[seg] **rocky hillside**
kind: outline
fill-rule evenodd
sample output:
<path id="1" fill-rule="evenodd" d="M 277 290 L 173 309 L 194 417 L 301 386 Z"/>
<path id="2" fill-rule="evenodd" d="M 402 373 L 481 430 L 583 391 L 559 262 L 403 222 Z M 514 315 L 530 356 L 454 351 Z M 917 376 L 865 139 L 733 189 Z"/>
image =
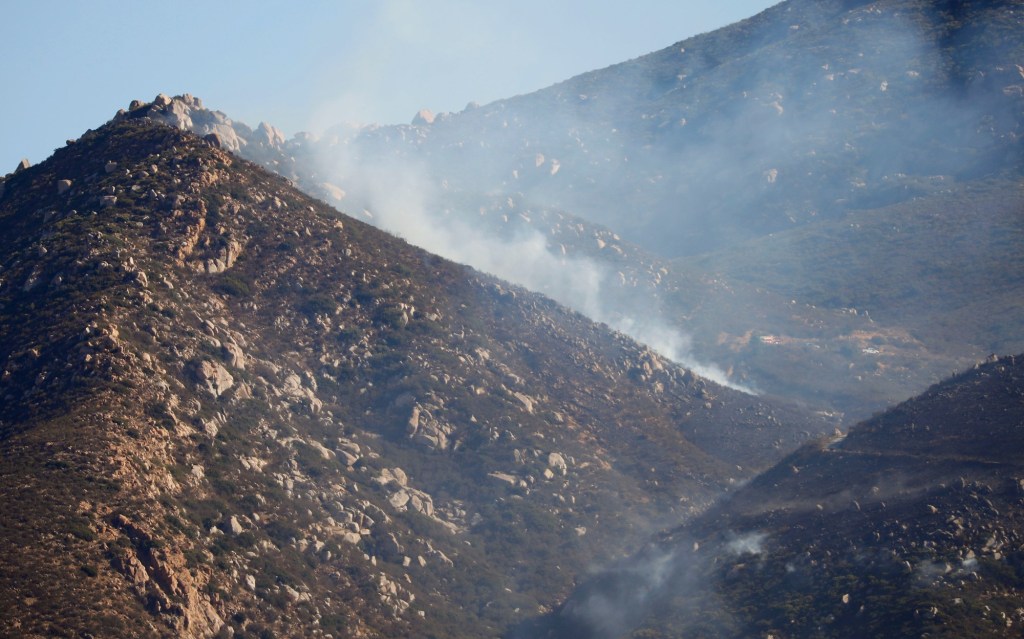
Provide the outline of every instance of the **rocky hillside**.
<path id="1" fill-rule="evenodd" d="M 531 627 L 532 636 L 589 637 L 1018 637 L 1024 620 L 1024 465 L 1021 461 L 1024 448 L 1024 359 L 1008 357 L 989 362 L 932 388 L 928 392 L 852 429 L 848 435 L 805 446 L 694 523 L 666 535 L 617 571 L 586 583 L 542 629 Z"/>
<path id="2" fill-rule="evenodd" d="M 422 161 L 425 172 L 450 189 L 478 192 L 522 192 L 531 200 L 564 209 L 616 230 L 625 238 L 668 258 L 717 250 L 746 240 L 941 191 L 958 182 L 1020 170 L 1024 73 L 1021 3 L 1016 1 L 848 0 L 789 0 L 751 18 L 636 59 L 579 76 L 543 90 L 401 127 L 381 127 L 324 137 L 319 146 L 331 159 L 409 156 Z"/>
<path id="3" fill-rule="evenodd" d="M 588 568 L 639 548 L 651 531 L 684 521 L 806 440 L 835 427 L 820 416 L 718 386 L 549 300 L 424 252 L 299 193 L 288 182 L 218 148 L 224 140 L 200 138 L 148 119 L 150 108 L 142 104 L 58 151 L 49 160 L 0 179 L 0 540 L 6 559 L 0 563 L 0 634 L 7 636 L 493 637 L 557 604 Z"/>
<path id="4" fill-rule="evenodd" d="M 1024 350 L 1015 302 L 1024 292 L 1012 264 L 1021 251 L 1019 221 L 1024 101 L 1024 10 L 1020 2 L 789 0 L 745 21 L 533 93 L 449 114 L 420 114 L 407 126 L 338 127 L 318 137 L 302 133 L 290 139 L 265 122 L 252 129 L 190 99 L 161 101 L 158 110 L 168 123 L 218 137 L 224 147 L 292 179 L 301 189 L 441 254 L 537 290 L 660 349 L 663 354 L 717 374 L 720 381 L 786 396 L 843 414 L 849 424 L 908 397 L 989 354 Z M 534 256 L 532 273 L 517 258 L 528 251 Z"/>

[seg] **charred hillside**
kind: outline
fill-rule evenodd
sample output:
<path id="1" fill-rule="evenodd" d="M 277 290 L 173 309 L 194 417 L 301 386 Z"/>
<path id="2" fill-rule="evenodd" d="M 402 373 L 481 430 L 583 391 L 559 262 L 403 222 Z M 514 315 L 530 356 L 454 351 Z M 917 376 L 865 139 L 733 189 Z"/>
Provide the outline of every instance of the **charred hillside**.
<path id="1" fill-rule="evenodd" d="M 730 637 L 770 636 L 781 637 L 1019 637 L 1024 585 L 1022 451 L 1024 372 L 1020 356 L 989 362 L 932 388 L 928 392 L 852 429 L 848 435 L 803 447 L 696 521 L 663 537 L 620 570 L 581 588 L 552 620 L 558 637 L 672 637 L 687 636 Z"/>
<path id="2" fill-rule="evenodd" d="M 18 636 L 423 636 L 496 637 L 508 627 L 556 604 L 588 567 L 639 547 L 650 531 L 691 517 L 724 492 L 832 424 L 793 408 L 718 387 L 623 337 L 541 297 L 424 252 L 304 196 L 285 181 L 194 136 L 157 123 L 138 111 L 89 132 L 45 162 L 3 178 L 0 188 L 0 506 L 2 634 Z"/>

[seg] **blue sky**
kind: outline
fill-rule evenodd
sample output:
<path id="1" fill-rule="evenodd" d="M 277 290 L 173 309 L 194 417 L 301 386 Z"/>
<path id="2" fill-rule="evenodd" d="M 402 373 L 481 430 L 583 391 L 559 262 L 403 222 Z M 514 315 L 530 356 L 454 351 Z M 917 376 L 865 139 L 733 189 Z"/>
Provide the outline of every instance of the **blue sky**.
<path id="1" fill-rule="evenodd" d="M 101 125 L 134 98 L 149 100 L 159 93 L 192 93 L 206 104 L 250 125 L 266 120 L 290 135 L 303 130 L 316 132 L 339 122 L 407 123 L 420 108 L 458 112 L 470 101 L 483 103 L 536 90 L 573 76 L 642 55 L 755 14 L 776 2 L 772 0 L 740 0 L 710 3 L 693 0 L 633 0 L 628 3 L 573 0 L 521 0 L 502 2 L 475 0 L 347 0 L 296 2 L 93 0 L 1 0 L 0 53 L 4 99 L 0 100 L 0 175 L 11 171 L 23 156 L 38 164 L 68 139 Z"/>

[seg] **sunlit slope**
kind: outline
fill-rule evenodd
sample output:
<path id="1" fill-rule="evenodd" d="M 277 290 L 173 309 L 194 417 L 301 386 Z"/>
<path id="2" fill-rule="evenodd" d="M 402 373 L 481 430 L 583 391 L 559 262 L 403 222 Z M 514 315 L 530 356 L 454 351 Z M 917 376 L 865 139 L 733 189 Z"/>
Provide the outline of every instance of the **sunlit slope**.
<path id="1" fill-rule="evenodd" d="M 715 385 L 543 297 L 425 252 L 305 196 L 279 177 L 217 148 L 214 143 L 149 120 L 139 111 L 87 133 L 44 163 L 5 177 L 0 202 L 0 505 L 0 600 L 0 634 L 204 637 L 220 633 L 265 636 L 494 636 L 542 606 L 553 606 L 587 567 L 637 546 L 654 530 L 687 519 L 812 435 L 832 428 L 821 417 Z"/>

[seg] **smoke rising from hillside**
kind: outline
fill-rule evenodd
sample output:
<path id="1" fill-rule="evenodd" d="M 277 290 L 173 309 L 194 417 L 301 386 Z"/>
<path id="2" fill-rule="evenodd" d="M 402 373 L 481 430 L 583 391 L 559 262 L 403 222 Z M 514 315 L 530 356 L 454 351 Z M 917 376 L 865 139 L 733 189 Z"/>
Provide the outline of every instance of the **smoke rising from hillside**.
<path id="1" fill-rule="evenodd" d="M 984 175 L 1001 167 L 1001 153 L 1012 161 L 1019 128 L 1019 71 L 959 58 L 963 34 L 952 33 L 945 43 L 932 42 L 930 17 L 875 4 L 850 8 L 836 3 L 795 3 L 791 19 L 780 9 L 762 32 L 752 27 L 745 34 L 791 45 L 736 51 L 747 43 L 714 37 L 658 55 L 656 62 L 623 65 L 607 75 L 607 84 L 578 78 L 553 88 L 535 101 L 511 100 L 454 116 L 466 125 L 454 134 L 446 122 L 401 134 L 410 136 L 388 150 L 431 160 L 429 165 L 406 160 L 374 166 L 354 161 L 330 169 L 368 190 L 364 194 L 379 224 L 428 249 L 538 291 L 630 335 L 715 381 L 728 382 L 724 373 L 691 361 L 689 338 L 660 316 L 656 307 L 626 310 L 611 303 L 612 267 L 584 257 L 563 257 L 552 251 L 545 236 L 531 231 L 504 240 L 473 224 L 475 211 L 441 217 L 438 200 L 443 178 L 466 193 L 522 192 L 525 200 L 560 208 L 610 227 L 648 249 L 671 258 L 738 246 L 741 242 L 939 192 L 962 175 Z M 703 559 L 666 555 L 631 558 L 580 588 L 561 612 L 562 636 L 611 638 L 634 626 Z M 727 538 L 720 550 L 727 555 L 761 554 L 767 537 L 761 532 Z M 844 492 L 827 501 L 790 504 L 791 508 L 848 508 L 853 496 Z M 842 21 L 850 26 L 827 41 L 815 29 Z M 820 267 L 797 256 L 784 256 L 794 271 Z M 373 184 L 380 170 L 402 184 Z M 880 233 L 880 241 L 901 249 L 903 240 Z M 865 280 L 880 274 L 873 264 Z"/>
<path id="2" fill-rule="evenodd" d="M 878 207 L 946 187 L 949 178 L 994 149 L 1012 128 L 1012 100 L 965 77 L 948 79 L 949 68 L 959 68 L 922 33 L 922 16 L 827 3 L 801 6 L 799 15 L 775 7 L 756 19 L 748 44 L 717 33 L 594 74 L 577 77 L 536 94 L 437 117 L 433 124 L 365 129 L 344 134 L 334 148 L 328 139 L 318 145 L 320 174 L 351 193 L 340 208 L 358 214 L 359 202 L 373 213 L 373 222 L 429 250 L 545 294 L 644 343 L 705 377 L 734 386 L 721 368 L 694 360 L 693 352 L 710 350 L 704 341 L 694 350 L 680 319 L 684 312 L 657 299 L 624 294 L 613 261 L 552 251 L 551 240 L 529 229 L 500 237 L 480 222 L 477 210 L 443 210 L 441 198 L 449 194 L 519 194 L 526 204 L 562 210 L 608 227 L 634 243 L 665 258 L 707 253 L 706 271 L 728 270 L 729 254 L 712 253 L 764 235 L 838 217 L 847 210 Z M 830 270 L 795 255 L 784 257 L 793 286 Z M 816 30 L 832 28 L 839 15 L 848 21 L 841 44 L 812 48 Z M 734 297 L 709 300 L 701 312 L 712 315 L 758 304 Z M 961 95 L 937 92 L 927 87 L 963 83 Z M 1019 82 L 1009 65 L 992 82 Z M 753 311 L 748 324 L 732 330 L 762 330 Z M 787 281 L 767 283 L 788 295 Z M 827 306 L 830 300 L 812 299 L 805 303 Z"/>
<path id="3" fill-rule="evenodd" d="M 692 571 L 705 560 L 698 556 L 689 557 L 659 547 L 649 547 L 639 555 L 623 561 L 612 568 L 595 575 L 581 586 L 550 621 L 554 636 L 578 639 L 615 639 L 633 628 L 653 609 L 662 604 L 668 591 L 678 594 L 693 588 Z M 526 635 L 535 631 L 530 628 L 513 636 L 517 639 L 528 639 Z"/>
<path id="4" fill-rule="evenodd" d="M 727 553 L 738 556 L 747 554 L 754 555 L 760 555 L 764 550 L 764 543 L 768 537 L 767 533 L 756 531 L 740 534 L 731 533 L 729 541 L 725 545 L 725 549 Z"/>
<path id="5" fill-rule="evenodd" d="M 557 631 L 556 636 L 580 639 L 613 639 L 621 636 L 640 623 L 651 610 L 666 604 L 668 597 L 695 599 L 709 596 L 698 577 L 710 566 L 723 559 L 759 556 L 764 552 L 768 534 L 760 531 L 737 532 L 729 531 L 724 537 L 705 546 L 685 539 L 674 540 L 674 549 L 652 546 L 594 576 L 574 593 L 552 621 Z M 692 551 L 682 550 L 691 547 Z"/>
<path id="6" fill-rule="evenodd" d="M 414 160 L 390 158 L 387 162 L 363 159 L 356 154 L 334 152 L 320 158 L 321 174 L 343 178 L 345 184 L 354 187 L 350 200 L 363 208 L 370 222 L 436 254 L 491 274 L 533 291 L 542 293 L 598 322 L 602 322 L 650 347 L 669 359 L 717 383 L 750 393 L 755 391 L 731 382 L 725 372 L 712 364 L 696 361 L 690 350 L 690 338 L 660 317 L 656 308 L 625 309 L 611 300 L 609 288 L 615 286 L 616 275 L 609 266 L 585 257 L 559 255 L 540 232 L 532 229 L 520 229 L 510 238 L 499 237 L 472 223 L 473 217 L 468 210 L 445 215 L 439 202 L 442 189 L 431 181 L 427 168 Z"/>

